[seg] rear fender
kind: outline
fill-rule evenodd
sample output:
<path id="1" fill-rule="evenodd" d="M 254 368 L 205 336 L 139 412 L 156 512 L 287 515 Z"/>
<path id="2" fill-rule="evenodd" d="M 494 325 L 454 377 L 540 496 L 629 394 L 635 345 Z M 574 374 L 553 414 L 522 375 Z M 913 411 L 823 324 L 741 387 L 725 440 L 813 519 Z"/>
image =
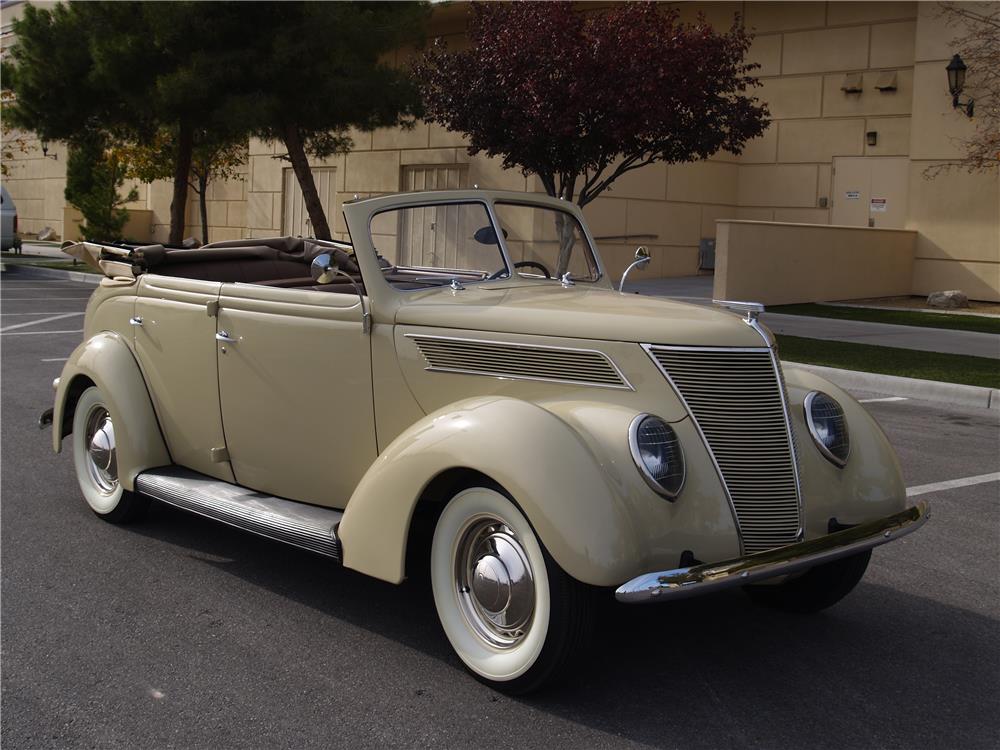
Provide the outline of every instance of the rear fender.
<path id="1" fill-rule="evenodd" d="M 171 463 L 141 371 L 130 349 L 118 334 L 105 331 L 90 338 L 77 347 L 64 366 L 56 392 L 53 414 L 53 450 L 61 452 L 62 439 L 72 431 L 73 411 L 77 399 L 89 380 L 98 387 L 107 404 L 115 427 L 119 481 L 126 490 L 133 490 L 135 477 L 144 470 Z"/>
<path id="2" fill-rule="evenodd" d="M 513 398 L 479 397 L 456 402 L 423 418 L 397 437 L 371 466 L 350 499 L 337 533 L 343 545 L 345 566 L 396 584 L 404 579 L 407 538 L 414 509 L 430 482 L 447 470 L 458 468 L 472 469 L 490 477 L 511 494 L 556 562 L 571 576 L 591 585 L 610 586 L 627 579 L 632 569 L 636 539 L 628 513 L 615 499 L 615 490 L 594 454 L 571 426 L 539 406 Z"/>

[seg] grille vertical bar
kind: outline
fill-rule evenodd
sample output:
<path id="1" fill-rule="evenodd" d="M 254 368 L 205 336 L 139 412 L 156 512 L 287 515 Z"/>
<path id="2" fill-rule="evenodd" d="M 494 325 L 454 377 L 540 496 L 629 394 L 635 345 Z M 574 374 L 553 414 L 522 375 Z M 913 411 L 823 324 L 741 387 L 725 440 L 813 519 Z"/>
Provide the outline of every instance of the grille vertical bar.
<path id="1" fill-rule="evenodd" d="M 769 349 L 725 349 L 647 346 L 646 349 L 684 401 L 712 453 L 730 497 L 746 554 L 759 552 L 798 541 L 801 527 L 799 490 L 794 440 L 787 417 L 784 384 L 780 368 Z"/>

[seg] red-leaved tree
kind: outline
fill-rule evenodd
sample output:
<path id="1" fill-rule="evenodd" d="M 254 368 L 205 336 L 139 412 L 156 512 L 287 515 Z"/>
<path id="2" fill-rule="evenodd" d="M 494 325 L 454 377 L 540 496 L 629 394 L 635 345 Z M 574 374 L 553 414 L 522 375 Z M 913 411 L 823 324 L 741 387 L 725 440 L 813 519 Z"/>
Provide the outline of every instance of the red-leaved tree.
<path id="1" fill-rule="evenodd" d="M 414 70 L 422 91 L 428 119 L 467 136 L 471 152 L 503 157 L 503 166 L 538 175 L 548 194 L 586 205 L 627 172 L 658 161 L 673 163 L 707 158 L 721 149 L 739 154 L 747 140 L 762 134 L 769 121 L 767 108 L 746 92 L 759 83 L 744 60 L 752 37 L 735 18 L 731 30 L 718 32 L 702 19 L 694 24 L 680 24 L 677 11 L 645 2 L 623 3 L 601 13 L 576 13 L 571 2 L 474 2 L 468 32 L 471 45 L 466 51 L 451 52 L 439 42 L 416 62 Z"/>

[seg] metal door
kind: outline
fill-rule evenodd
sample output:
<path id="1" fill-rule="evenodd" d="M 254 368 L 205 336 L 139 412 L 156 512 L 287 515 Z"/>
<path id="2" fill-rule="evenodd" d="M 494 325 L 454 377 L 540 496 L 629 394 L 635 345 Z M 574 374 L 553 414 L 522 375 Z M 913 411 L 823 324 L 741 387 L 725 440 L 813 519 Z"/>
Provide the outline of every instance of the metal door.
<path id="1" fill-rule="evenodd" d="M 833 166 L 834 176 L 832 223 L 838 225 L 886 228 L 905 228 L 908 198 L 909 160 L 904 157 L 835 157 Z"/>
<path id="2" fill-rule="evenodd" d="M 284 168 L 283 173 L 283 204 L 282 231 L 285 236 L 310 237 L 315 236 L 298 180 L 292 168 Z M 331 228 L 334 222 L 336 193 L 335 188 L 335 167 L 314 167 L 311 171 L 320 201 Z"/>
<path id="3" fill-rule="evenodd" d="M 356 294 L 302 289 L 286 289 L 245 284 L 224 284 L 220 295 L 218 357 L 222 416 L 230 462 L 238 484 L 281 497 L 341 509 L 377 455 L 372 384 L 370 335 L 363 331 L 360 299 Z"/>
<path id="4" fill-rule="evenodd" d="M 226 455 L 219 400 L 216 346 L 216 317 L 209 315 L 208 304 L 217 302 L 222 283 L 145 274 L 140 277 L 133 321 L 137 359 L 146 379 L 161 428 L 173 461 L 177 464 L 231 483 L 233 476 Z"/>
<path id="5" fill-rule="evenodd" d="M 394 260 L 400 265 L 456 268 L 461 266 L 462 259 L 458 257 L 458 233 L 460 229 L 460 212 L 456 207 L 438 205 L 400 213 L 399 239 L 398 244 L 400 257 Z M 404 191 L 463 189 L 467 172 L 464 165 L 432 166 L 416 165 L 404 167 L 403 180 Z"/>

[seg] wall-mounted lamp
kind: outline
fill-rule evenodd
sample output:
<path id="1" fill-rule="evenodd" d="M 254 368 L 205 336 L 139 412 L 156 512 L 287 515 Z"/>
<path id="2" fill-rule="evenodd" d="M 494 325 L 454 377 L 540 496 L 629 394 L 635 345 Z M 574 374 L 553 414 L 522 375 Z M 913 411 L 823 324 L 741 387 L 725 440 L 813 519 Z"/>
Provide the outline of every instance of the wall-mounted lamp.
<path id="1" fill-rule="evenodd" d="M 868 146 L 873 146 L 877 145 L 877 131 L 867 131 L 866 134 L 866 142 Z"/>
<path id="2" fill-rule="evenodd" d="M 967 68 L 959 55 L 955 54 L 949 63 L 946 67 L 948 77 L 949 91 L 953 98 L 953 108 L 962 109 L 968 117 L 972 118 L 974 111 L 974 100 L 970 98 L 963 102 L 960 101 L 960 96 L 964 88 Z"/>
<path id="3" fill-rule="evenodd" d="M 48 142 L 43 140 L 40 145 L 42 150 L 43 158 L 50 158 L 54 160 L 58 160 L 58 154 L 48 155 Z"/>

